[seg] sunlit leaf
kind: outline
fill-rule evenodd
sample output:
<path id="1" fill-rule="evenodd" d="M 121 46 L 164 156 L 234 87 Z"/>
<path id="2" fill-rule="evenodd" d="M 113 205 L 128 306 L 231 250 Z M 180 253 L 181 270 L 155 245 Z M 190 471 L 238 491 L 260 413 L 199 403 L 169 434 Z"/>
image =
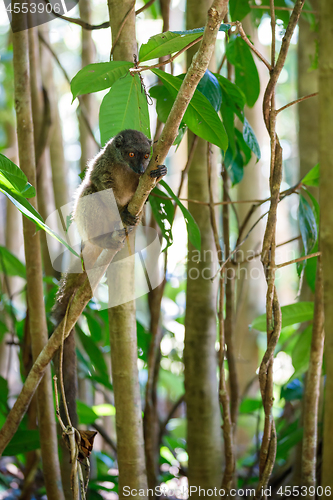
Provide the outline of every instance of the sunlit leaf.
<path id="1" fill-rule="evenodd" d="M 110 61 L 103 63 L 98 63 L 90 64 L 82 68 L 74 77 L 71 81 L 71 89 L 73 97 L 73 100 L 79 95 L 100 91 L 109 88 L 119 79 L 126 75 L 130 67 L 133 67 L 133 63 L 122 61 Z"/>
<path id="2" fill-rule="evenodd" d="M 139 130 L 150 138 L 150 133 L 149 116 L 147 100 L 144 92 L 142 91 L 140 78 L 136 75 L 133 76 L 129 74 L 122 78 L 116 81 L 109 92 L 105 96 L 100 107 L 99 118 L 99 122 L 101 137 L 101 142 L 103 147 L 109 139 L 125 129 L 132 129 Z"/>
<path id="3" fill-rule="evenodd" d="M 139 58 L 140 62 L 162 57 L 179 51 L 186 47 L 190 43 L 194 41 L 204 34 L 204 28 L 195 28 L 197 29 L 182 31 L 168 31 L 152 36 L 147 43 L 141 45 L 139 53 Z M 219 31 L 227 31 L 230 29 L 230 25 L 226 24 L 227 25 L 222 24 Z"/>

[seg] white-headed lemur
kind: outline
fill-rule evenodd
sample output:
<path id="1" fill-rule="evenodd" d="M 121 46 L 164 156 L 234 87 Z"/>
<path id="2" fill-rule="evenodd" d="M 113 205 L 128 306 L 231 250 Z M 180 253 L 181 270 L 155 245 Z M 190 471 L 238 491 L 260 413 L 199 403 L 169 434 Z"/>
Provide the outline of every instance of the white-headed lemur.
<path id="1" fill-rule="evenodd" d="M 75 222 L 81 236 L 83 249 L 87 243 L 103 248 L 114 248 L 115 241 L 112 237 L 112 230 L 128 232 L 139 223 L 141 217 L 136 217 L 130 214 L 127 207 L 137 188 L 140 177 L 145 171 L 148 165 L 151 153 L 151 141 L 141 132 L 134 130 L 124 130 L 109 141 L 90 163 L 83 181 L 76 192 L 74 208 L 72 218 Z M 66 398 L 72 425 L 77 426 L 76 403 L 76 360 L 74 335 L 72 331 L 64 343 L 63 364 L 63 375 Z M 68 303 L 75 292 L 83 283 L 88 275 L 84 272 L 79 274 L 67 273 L 62 277 L 53 310 L 53 318 L 58 325 L 65 316 Z M 116 205 L 107 203 L 107 198 L 100 196 L 91 196 L 92 203 L 86 203 L 88 195 L 93 195 L 112 188 Z M 167 169 L 163 164 L 156 169 L 150 172 L 151 177 L 159 179 L 166 175 Z M 119 214 L 125 229 L 120 229 Z M 62 402 L 60 408 L 62 417 L 64 417 Z M 55 362 L 57 370 L 58 359 L 57 355 Z"/>

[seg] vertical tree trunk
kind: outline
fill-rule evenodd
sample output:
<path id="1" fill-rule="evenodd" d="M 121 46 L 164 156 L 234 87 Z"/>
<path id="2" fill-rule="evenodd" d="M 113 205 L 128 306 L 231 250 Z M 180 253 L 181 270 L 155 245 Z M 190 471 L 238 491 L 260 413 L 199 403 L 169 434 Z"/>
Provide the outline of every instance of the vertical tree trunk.
<path id="1" fill-rule="evenodd" d="M 80 133 L 81 155 L 80 163 L 82 172 L 87 166 L 87 161 L 94 157 L 97 152 L 97 146 L 88 129 L 81 115 L 79 121 Z M 95 48 L 92 36 L 92 31 L 82 29 L 81 33 L 82 53 L 82 67 L 83 67 L 94 62 L 95 52 Z M 95 120 L 97 117 L 97 105 L 96 100 L 93 94 L 86 94 L 81 97 L 81 104 L 84 108 L 85 113 L 90 122 L 90 124 L 93 128 Z M 79 2 L 80 18 L 91 24 L 92 16 L 92 8 L 90 0 L 82 0 Z"/>
<path id="2" fill-rule="evenodd" d="M 187 441 L 189 457 L 188 472 L 189 485 L 204 488 L 220 488 L 222 476 L 222 454 L 221 419 L 218 398 L 217 375 L 217 354 L 215 348 L 217 332 L 216 325 L 217 279 L 213 284 L 209 278 L 216 270 L 216 253 L 212 229 L 208 221 L 210 220 L 209 208 L 201 205 L 189 203 L 189 209 L 200 229 L 202 242 L 200 263 L 195 257 L 197 253 L 189 241 L 188 246 L 187 293 L 187 302 L 185 324 L 185 347 L 184 351 L 186 403 L 188 428 L 187 433 Z M 199 139 L 188 176 L 188 198 L 209 202 L 207 169 L 207 143 Z M 197 28 L 205 24 L 210 1 L 187 0 L 187 29 Z M 212 162 L 212 177 L 217 179 L 216 162 Z M 189 64 L 195 50 L 188 53 L 188 64 Z M 193 141 L 193 134 L 189 134 L 189 146 Z M 197 492 L 191 497 L 199 498 Z"/>
<path id="3" fill-rule="evenodd" d="M 333 246 L 333 181 L 332 173 L 333 169 L 332 140 L 333 134 L 333 54 L 332 50 L 333 40 L 333 3 L 329 0 L 320 0 L 319 55 L 319 149 L 319 155 L 321 172 L 320 178 L 321 234 L 320 244 L 322 253 L 324 296 L 325 326 L 326 337 L 325 342 L 325 355 L 326 377 L 324 423 L 323 440 L 322 487 L 333 486 L 332 468 L 333 458 L 333 441 L 332 437 L 333 419 L 333 312 L 332 308 L 333 296 L 333 268 L 332 264 Z"/>
<path id="4" fill-rule="evenodd" d="M 25 30 L 13 34 L 14 76 L 15 96 L 20 167 L 27 176 L 30 183 L 36 187 L 34 143 L 30 93 L 28 54 L 28 34 Z M 29 313 L 29 327 L 31 332 L 33 357 L 35 361 L 47 340 L 47 330 L 43 294 L 41 254 L 39 234 L 36 229 L 34 224 L 24 217 L 23 223 L 26 262 L 27 272 L 27 294 Z M 63 500 L 63 494 L 61 485 L 54 411 L 53 404 L 50 367 L 45 373 L 37 392 L 39 431 L 40 429 L 43 469 L 48 500 Z M 36 207 L 36 198 L 29 200 Z M 13 14 L 14 22 L 16 16 Z"/>
<path id="5" fill-rule="evenodd" d="M 140 392 L 138 378 L 137 355 L 136 318 L 135 302 L 132 300 L 109 310 L 112 375 L 116 412 L 117 450 L 118 454 L 119 476 L 119 499 L 126 498 L 125 486 L 146 491 L 147 485 L 144 450 Z M 133 54 L 136 54 L 135 17 L 134 7 L 132 0 L 126 0 L 120 3 L 116 0 L 109 0 L 108 4 L 113 44 L 118 37 L 113 53 L 113 60 L 133 61 Z M 109 286 L 117 290 L 119 295 L 132 296 L 134 289 L 134 266 L 130 263 L 123 262 L 121 266 L 122 270 L 117 272 Z M 119 36 L 119 30 L 125 15 L 131 11 Z M 121 267 L 119 261 L 116 267 Z M 145 494 L 142 498 L 146 498 Z"/>

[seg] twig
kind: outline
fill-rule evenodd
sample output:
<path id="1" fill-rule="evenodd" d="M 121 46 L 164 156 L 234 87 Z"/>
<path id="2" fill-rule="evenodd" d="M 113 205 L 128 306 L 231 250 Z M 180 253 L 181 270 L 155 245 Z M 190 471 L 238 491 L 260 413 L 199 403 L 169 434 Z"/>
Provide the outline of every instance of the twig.
<path id="1" fill-rule="evenodd" d="M 307 99 L 318 95 L 318 92 L 316 92 L 311 94 L 310 94 L 303 97 L 297 99 L 276 110 L 276 114 L 277 114 L 291 106 Z"/>
<path id="2" fill-rule="evenodd" d="M 255 9 L 270 10 L 270 6 L 261 5 L 257 5 L 253 4 L 255 5 L 250 5 L 251 10 L 252 9 Z M 274 6 L 274 10 L 287 11 L 292 12 L 293 10 L 293 8 L 286 7 L 282 6 Z M 305 9 L 301 11 L 304 13 L 315 14 L 319 14 L 319 12 L 317 11 L 311 10 L 307 10 Z"/>
<path id="3" fill-rule="evenodd" d="M 184 394 L 179 397 L 170 410 L 167 416 L 163 422 L 160 425 L 159 442 L 161 443 L 164 434 L 168 423 L 173 416 L 176 411 L 181 405 L 185 400 L 185 394 Z"/>
<path id="4" fill-rule="evenodd" d="M 257 56 L 266 66 L 270 71 L 272 70 L 272 66 L 271 65 L 266 59 L 255 47 L 246 35 L 241 22 L 237 21 L 236 20 L 235 25 L 241 37 L 247 44 L 250 48 Z"/>
<path id="5" fill-rule="evenodd" d="M 156 0 L 149 0 L 146 4 L 135 12 L 135 15 L 138 15 L 139 14 L 150 7 L 155 1 Z"/>
<path id="6" fill-rule="evenodd" d="M 73 18 L 62 15 L 55 12 L 52 7 L 51 13 L 56 17 L 71 23 L 81 26 L 84 30 L 90 31 L 109 28 L 111 23 L 108 21 L 102 23 L 98 25 L 92 25 L 79 18 Z M 156 0 L 149 0 L 144 6 L 139 9 L 135 11 L 135 15 L 138 15 L 150 7 Z M 47 0 L 43 0 L 46 4 L 53 5 Z"/>
<path id="7" fill-rule="evenodd" d="M 311 258 L 316 257 L 321 255 L 321 252 L 317 252 L 312 254 L 311 254 L 301 257 L 291 260 L 287 262 L 282 263 L 278 265 L 276 265 L 276 269 L 278 269 L 289 265 L 295 263 L 303 261 Z"/>

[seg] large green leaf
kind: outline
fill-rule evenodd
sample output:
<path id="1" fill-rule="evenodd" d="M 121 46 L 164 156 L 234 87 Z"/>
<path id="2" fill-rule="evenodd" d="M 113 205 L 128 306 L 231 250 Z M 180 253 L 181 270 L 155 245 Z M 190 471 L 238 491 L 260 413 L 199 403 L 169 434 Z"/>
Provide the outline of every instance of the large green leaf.
<path id="1" fill-rule="evenodd" d="M 18 430 L 15 434 L 3 452 L 3 456 L 13 456 L 35 450 L 40 448 L 39 430 Z"/>
<path id="2" fill-rule="evenodd" d="M 0 245 L 0 272 L 1 272 L 8 276 L 18 276 L 25 279 L 26 277 L 26 268 L 24 264 L 14 255 L 6 248 Z"/>
<path id="3" fill-rule="evenodd" d="M 260 88 L 260 83 L 257 69 L 251 50 L 243 39 L 238 36 L 230 39 L 229 43 L 227 44 L 226 55 L 229 62 L 235 66 L 235 83 L 244 92 L 248 106 L 252 107 L 255 103 L 259 96 Z"/>
<path id="4" fill-rule="evenodd" d="M 186 225 L 189 239 L 193 246 L 200 251 L 201 247 L 201 237 L 200 230 L 198 226 L 193 217 L 186 207 L 185 207 L 174 193 L 170 187 L 162 180 L 158 183 L 163 186 L 163 187 L 174 200 L 179 207 L 182 212 Z"/>
<path id="5" fill-rule="evenodd" d="M 305 176 L 302 180 L 302 184 L 309 186 L 314 186 L 318 187 L 319 186 L 320 174 L 320 167 L 318 162 Z"/>
<path id="6" fill-rule="evenodd" d="M 205 28 L 196 28 L 196 29 L 178 32 L 168 31 L 152 36 L 147 43 L 141 45 L 139 53 L 139 58 L 140 62 L 162 57 L 179 51 L 186 47 L 190 43 L 202 36 Z M 230 25 L 226 24 L 222 24 L 219 31 L 227 31 L 230 29 Z"/>
<path id="7" fill-rule="evenodd" d="M 228 138 L 222 122 L 207 98 L 200 92 L 196 90 L 192 98 L 184 115 L 183 120 L 192 132 L 207 141 L 216 145 L 225 151 L 228 145 Z M 174 98 L 176 97 L 182 83 L 180 79 L 155 68 L 153 71 L 163 82 L 166 87 Z"/>
<path id="8" fill-rule="evenodd" d="M 302 240 L 304 247 L 305 255 L 309 254 L 315 245 L 318 235 L 316 219 L 312 209 L 310 205 L 304 197 L 305 196 L 300 195 L 299 210 L 299 223 Z"/>
<path id="9" fill-rule="evenodd" d="M 111 62 L 89 64 L 83 68 L 75 75 L 71 81 L 71 89 L 73 97 L 73 100 L 79 95 L 100 91 L 111 87 L 114 83 L 128 72 L 129 68 L 133 67 L 133 63 L 122 61 L 109 61 Z"/>
<path id="10" fill-rule="evenodd" d="M 32 205 L 28 202 L 26 198 L 35 196 L 35 190 L 33 186 L 27 182 L 27 179 L 24 173 L 10 160 L 3 155 L 0 154 L 0 192 L 3 192 L 7 197 L 17 208 L 23 215 L 36 224 L 37 227 L 42 229 L 63 244 L 76 256 L 79 257 L 79 256 L 72 247 L 48 226 L 44 222 L 41 216 Z"/>
<path id="11" fill-rule="evenodd" d="M 129 74 L 124 77 L 116 81 L 109 92 L 105 96 L 100 107 L 99 120 L 102 146 L 112 137 L 121 131 L 127 129 L 134 129 L 143 132 L 146 136 L 150 137 L 149 115 L 147 100 L 145 94 L 142 89 L 140 79 L 138 75 L 133 76 Z"/>
<path id="12" fill-rule="evenodd" d="M 241 21 L 245 16 L 251 12 L 251 9 L 249 4 L 249 0 L 229 0 L 229 11 L 231 18 L 232 21 L 237 21 L 235 20 Z"/>
<path id="13" fill-rule="evenodd" d="M 35 196 L 35 189 L 29 182 L 28 184 L 27 178 L 21 169 L 5 156 L 0 153 L 0 188 L 6 191 L 13 191 L 20 194 L 25 198 L 31 198 Z"/>
<path id="14" fill-rule="evenodd" d="M 298 302 L 293 304 L 292 304 L 281 307 L 282 317 L 282 328 L 291 325 L 303 322 L 312 320 L 314 312 L 314 306 L 313 302 Z M 266 332 L 266 314 L 264 314 L 259 316 L 252 322 L 251 327 L 260 331 Z"/>

